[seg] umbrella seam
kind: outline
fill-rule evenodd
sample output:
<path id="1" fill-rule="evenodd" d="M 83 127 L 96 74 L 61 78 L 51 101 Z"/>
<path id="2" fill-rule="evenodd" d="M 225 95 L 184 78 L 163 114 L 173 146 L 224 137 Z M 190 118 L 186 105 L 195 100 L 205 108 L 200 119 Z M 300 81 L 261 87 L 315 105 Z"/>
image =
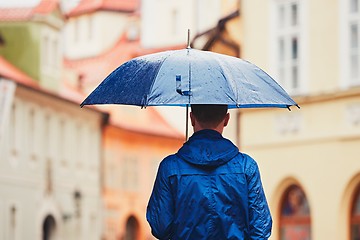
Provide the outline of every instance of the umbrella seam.
<path id="1" fill-rule="evenodd" d="M 261 71 L 268 77 L 273 80 L 273 81 L 279 88 L 285 92 L 286 92 L 284 88 L 273 78 L 265 71 L 260 68 L 256 65 L 248 61 L 244 60 L 246 62 L 253 65 Z M 274 90 L 285 98 L 293 103 L 293 105 L 297 105 L 295 101 L 288 95 L 285 95 L 280 92 L 278 88 L 277 90 L 276 87 Z"/>
<path id="2" fill-rule="evenodd" d="M 236 84 L 232 84 L 235 86 L 236 90 L 236 91 L 232 88 L 228 88 L 232 91 L 234 98 L 235 96 L 235 99 L 231 99 L 235 102 L 236 102 L 236 105 L 238 105 L 238 100 L 239 98 L 237 93 L 238 93 Z M 223 65 L 221 61 L 219 59 L 215 58 L 214 58 L 219 65 L 220 66 L 221 74 L 224 78 L 224 79 L 226 82 L 228 78 L 227 78 L 223 69 Z"/>
<path id="3" fill-rule="evenodd" d="M 150 94 L 152 92 L 155 81 L 162 66 L 167 59 L 171 55 L 176 51 L 168 51 L 169 53 L 169 55 L 164 58 L 159 65 L 158 70 L 157 68 L 156 73 L 154 77 L 150 87 L 149 90 L 149 91 L 146 95 L 146 104 L 143 106 L 141 107 L 145 107 L 147 106 L 147 102 Z"/>

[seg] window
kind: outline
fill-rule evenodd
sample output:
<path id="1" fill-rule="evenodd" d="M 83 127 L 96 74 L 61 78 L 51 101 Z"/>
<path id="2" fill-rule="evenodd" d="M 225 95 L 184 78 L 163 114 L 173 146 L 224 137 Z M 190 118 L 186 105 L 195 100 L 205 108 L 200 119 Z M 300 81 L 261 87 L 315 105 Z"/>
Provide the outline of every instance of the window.
<path id="1" fill-rule="evenodd" d="M 123 186 L 122 186 L 124 190 L 132 191 L 136 191 L 138 188 L 139 183 L 138 174 L 138 161 L 135 156 L 127 156 L 123 158 L 122 173 L 122 182 Z"/>
<path id="2" fill-rule="evenodd" d="M 86 147 L 84 141 L 85 140 L 84 135 L 83 127 L 80 122 L 76 124 L 75 138 L 75 142 L 77 146 L 74 150 L 75 150 L 75 154 L 74 156 L 76 159 L 77 168 L 82 168 L 82 162 L 84 158 L 85 150 L 86 152 Z"/>
<path id="3" fill-rule="evenodd" d="M 59 58 L 60 60 L 59 53 L 59 49 L 58 51 L 59 46 L 58 41 L 55 39 L 53 39 L 52 44 L 52 50 L 51 48 L 50 53 L 52 53 L 51 60 L 52 67 L 55 69 L 57 66 L 58 68 L 59 62 Z"/>
<path id="4" fill-rule="evenodd" d="M 104 153 L 105 171 L 104 175 L 106 183 L 104 184 L 109 188 L 117 188 L 119 185 L 124 186 L 121 184 L 124 184 L 120 178 L 121 178 L 122 168 L 119 167 L 119 161 L 116 160 L 117 152 L 115 149 L 109 148 L 107 148 L 104 149 Z"/>
<path id="5" fill-rule="evenodd" d="M 275 45 L 273 56 L 274 67 L 273 71 L 277 81 L 291 94 L 299 94 L 304 87 L 301 81 L 303 71 L 301 62 L 302 56 L 301 52 L 303 42 L 301 32 L 301 28 L 300 1 L 294 0 L 274 0 L 274 9 L 275 19 L 273 27 L 274 31 L 273 39 L 274 47 Z"/>
<path id="6" fill-rule="evenodd" d="M 360 185 L 359 185 L 356 192 L 355 193 L 351 211 L 351 240 L 359 240 L 360 238 Z"/>
<path id="7" fill-rule="evenodd" d="M 359 0 L 350 0 L 350 7 L 349 9 L 351 13 L 355 13 L 359 10 L 358 8 Z"/>
<path id="8" fill-rule="evenodd" d="M 42 239 L 45 240 L 56 239 L 56 223 L 54 218 L 52 215 L 48 215 L 45 219 L 43 223 L 42 235 Z"/>
<path id="9" fill-rule="evenodd" d="M 138 221 L 134 216 L 130 216 L 127 221 L 126 226 L 126 230 L 124 239 L 127 240 L 131 240 L 140 238 L 139 237 L 139 225 Z"/>
<path id="10" fill-rule="evenodd" d="M 90 149 L 86 152 L 86 159 L 89 159 L 89 163 L 88 165 L 90 169 L 94 171 L 98 171 L 99 163 L 99 145 L 100 147 L 99 140 L 99 133 L 97 129 L 93 126 L 91 126 L 88 130 L 86 137 L 87 141 L 86 144 L 86 149 Z"/>
<path id="11" fill-rule="evenodd" d="M 36 117 L 35 113 L 35 109 L 31 107 L 29 110 L 28 115 L 28 142 L 30 158 L 32 160 L 36 160 L 37 149 L 36 148 L 36 139 L 37 141 L 36 134 L 37 134 L 35 122 L 36 122 L 35 116 Z"/>
<path id="12" fill-rule="evenodd" d="M 80 34 L 79 29 L 80 31 L 79 23 L 79 19 L 75 19 L 73 23 L 73 37 L 74 37 L 73 39 L 74 43 L 78 43 L 80 39 L 80 35 L 79 37 Z"/>
<path id="13" fill-rule="evenodd" d="M 206 31 L 211 28 L 212 28 L 217 25 L 217 21 L 223 16 L 224 11 L 229 12 L 230 11 L 229 7 L 223 6 L 220 0 L 194 0 L 196 1 L 191 1 L 193 2 L 194 12 L 194 19 L 193 26 L 191 30 L 193 36 Z"/>
<path id="14" fill-rule="evenodd" d="M 49 63 L 50 58 L 49 57 L 49 45 L 50 45 L 49 41 L 50 41 L 48 36 L 44 36 L 43 41 L 42 59 L 43 60 L 42 64 L 44 65 L 48 65 Z"/>
<path id="15" fill-rule="evenodd" d="M 58 154 L 61 165 L 63 166 L 67 165 L 65 163 L 65 154 L 66 150 L 65 145 L 66 147 L 65 140 L 65 132 L 66 130 L 65 125 L 65 121 L 64 119 L 60 119 L 59 124 L 59 132 L 58 143 L 59 141 L 58 150 Z"/>
<path id="16" fill-rule="evenodd" d="M 50 146 L 51 148 L 50 141 L 50 116 L 47 114 L 46 114 L 43 120 L 44 120 L 43 125 L 44 123 L 43 127 L 42 144 L 44 151 L 45 157 L 50 157 Z"/>
<path id="17" fill-rule="evenodd" d="M 310 211 L 309 207 L 308 202 L 304 193 L 301 188 L 295 185 L 291 185 L 287 190 L 284 195 L 281 203 L 280 226 L 280 240 L 310 240 L 311 231 L 310 224 Z"/>
<path id="18" fill-rule="evenodd" d="M 87 22 L 88 20 L 88 30 L 87 28 L 88 36 L 88 40 L 92 40 L 93 36 L 94 36 L 93 31 L 94 31 L 93 20 L 91 16 L 89 16 Z"/>
<path id="19" fill-rule="evenodd" d="M 11 206 L 9 216 L 10 216 L 9 221 L 9 238 L 10 240 L 14 240 L 17 239 L 17 210 L 15 206 Z"/>
<path id="20" fill-rule="evenodd" d="M 61 56 L 59 40 L 59 34 L 50 30 L 46 31 L 45 30 L 42 37 L 41 52 L 41 60 L 43 71 L 44 71 L 46 75 L 50 75 L 53 76 L 53 71 L 58 71 L 58 69 L 60 62 Z"/>
<path id="21" fill-rule="evenodd" d="M 24 107 L 21 101 L 14 99 L 14 100 L 11 111 L 10 120 L 10 125 L 9 129 L 10 137 L 9 141 L 10 145 L 10 151 L 11 155 L 10 160 L 10 164 L 14 167 L 18 165 L 19 161 L 19 157 L 24 148 L 23 149 L 24 140 L 27 140 L 22 137 L 22 136 L 24 129 L 25 131 L 25 126 L 22 121 L 22 119 L 24 116 L 23 109 Z"/>
<path id="22" fill-rule="evenodd" d="M 173 9 L 172 14 L 172 34 L 176 35 L 179 33 L 179 29 L 180 25 L 179 27 L 180 22 L 179 13 L 177 9 Z"/>
<path id="23" fill-rule="evenodd" d="M 350 85 L 355 85 L 360 83 L 359 66 L 360 62 L 359 61 L 359 32 L 360 16 L 358 6 L 358 1 L 360 0 L 347 0 L 350 2 L 350 6 L 348 16 L 349 14 L 348 21 L 348 30 L 349 40 L 348 44 L 349 48 L 349 54 L 348 56 L 350 64 L 349 65 L 349 71 Z"/>
<path id="24" fill-rule="evenodd" d="M 17 106 L 15 102 L 12 106 L 10 124 L 10 136 L 11 152 L 13 155 L 17 155 L 18 148 L 17 143 L 17 123 L 18 119 L 17 114 Z"/>

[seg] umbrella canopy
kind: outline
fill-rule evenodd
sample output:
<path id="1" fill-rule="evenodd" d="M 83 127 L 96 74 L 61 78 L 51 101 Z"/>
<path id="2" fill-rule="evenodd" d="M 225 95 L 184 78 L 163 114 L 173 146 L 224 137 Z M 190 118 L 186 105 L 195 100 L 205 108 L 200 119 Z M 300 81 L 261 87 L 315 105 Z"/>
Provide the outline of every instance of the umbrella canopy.
<path id="1" fill-rule="evenodd" d="M 288 108 L 293 105 L 297 105 L 279 84 L 265 72 L 250 62 L 237 58 L 212 52 L 187 48 L 185 49 L 161 52 L 135 58 L 123 64 L 116 69 L 82 102 L 80 106 L 96 104 L 113 104 L 136 105 L 143 107 L 150 106 L 188 106 L 192 104 L 222 104 L 227 105 L 231 108 L 256 108 L 271 107 Z"/>

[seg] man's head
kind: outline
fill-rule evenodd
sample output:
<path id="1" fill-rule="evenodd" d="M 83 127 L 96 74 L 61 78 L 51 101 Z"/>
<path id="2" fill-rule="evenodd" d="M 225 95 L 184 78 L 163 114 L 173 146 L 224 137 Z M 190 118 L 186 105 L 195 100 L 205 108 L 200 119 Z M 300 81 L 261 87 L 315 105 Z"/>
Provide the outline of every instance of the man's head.
<path id="1" fill-rule="evenodd" d="M 190 115 L 193 128 L 194 126 L 194 131 L 205 129 L 211 129 L 216 130 L 222 133 L 223 128 L 228 124 L 229 118 L 229 113 L 227 113 L 228 107 L 227 105 L 202 104 L 191 105 L 191 111 Z"/>

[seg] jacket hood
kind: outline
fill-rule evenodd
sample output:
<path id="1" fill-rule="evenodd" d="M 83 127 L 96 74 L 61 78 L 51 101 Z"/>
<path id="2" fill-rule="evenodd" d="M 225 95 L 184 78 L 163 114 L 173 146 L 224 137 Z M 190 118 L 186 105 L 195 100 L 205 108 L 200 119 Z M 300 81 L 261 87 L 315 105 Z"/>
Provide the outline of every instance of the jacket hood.
<path id="1" fill-rule="evenodd" d="M 227 162 L 236 156 L 239 152 L 238 148 L 229 140 L 225 138 L 218 132 L 214 130 L 210 130 L 206 129 L 194 133 L 184 145 L 178 150 L 177 156 L 190 163 L 197 165 L 213 167 L 219 166 Z"/>

